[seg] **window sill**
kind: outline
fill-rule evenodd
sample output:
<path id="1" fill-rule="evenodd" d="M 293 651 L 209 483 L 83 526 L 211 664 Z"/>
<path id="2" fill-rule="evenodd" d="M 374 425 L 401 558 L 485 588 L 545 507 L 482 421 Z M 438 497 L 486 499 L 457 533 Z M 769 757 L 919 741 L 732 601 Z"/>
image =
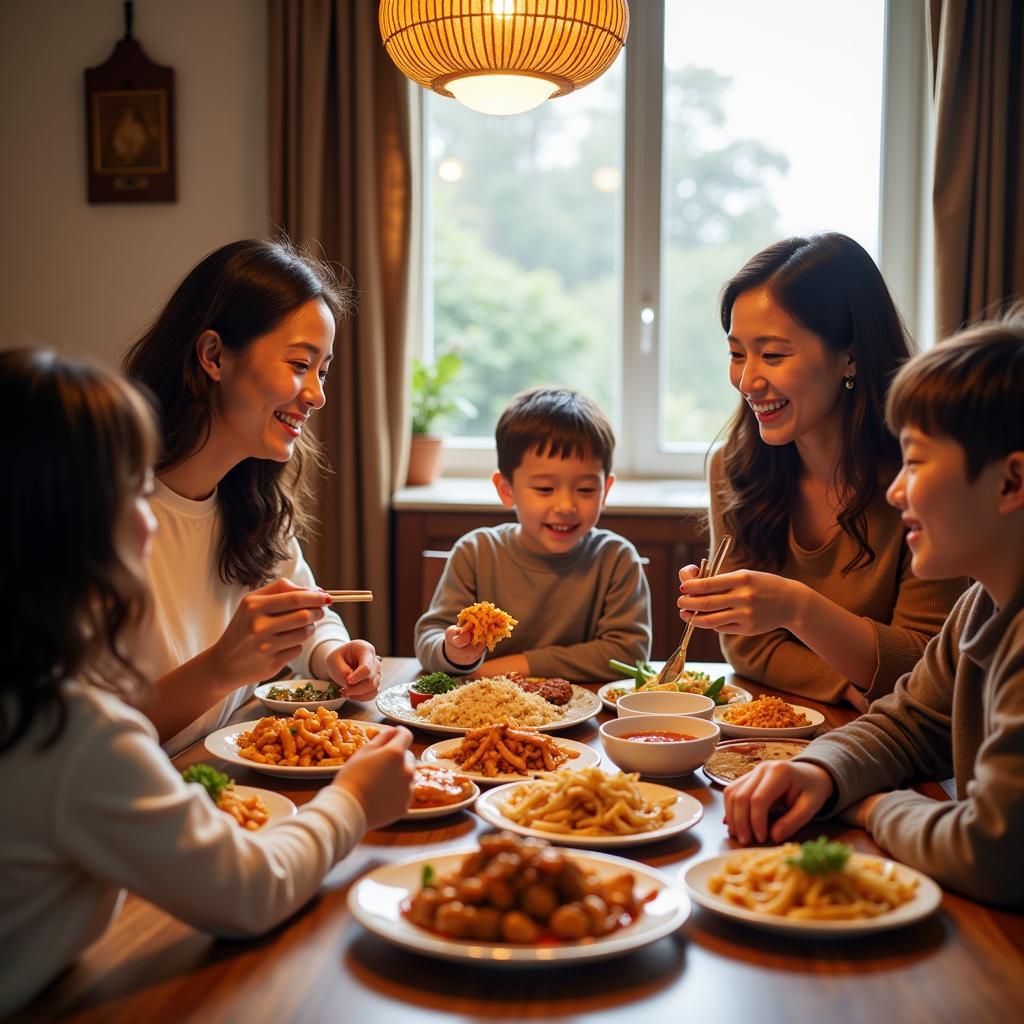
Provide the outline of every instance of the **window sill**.
<path id="1" fill-rule="evenodd" d="M 617 479 L 609 495 L 604 516 L 673 516 L 706 511 L 708 506 L 707 488 L 705 482 L 666 479 Z M 490 479 L 448 477 L 440 479 L 431 485 L 401 488 L 392 496 L 392 508 L 405 511 L 437 511 L 488 512 L 499 511 L 502 507 Z"/>

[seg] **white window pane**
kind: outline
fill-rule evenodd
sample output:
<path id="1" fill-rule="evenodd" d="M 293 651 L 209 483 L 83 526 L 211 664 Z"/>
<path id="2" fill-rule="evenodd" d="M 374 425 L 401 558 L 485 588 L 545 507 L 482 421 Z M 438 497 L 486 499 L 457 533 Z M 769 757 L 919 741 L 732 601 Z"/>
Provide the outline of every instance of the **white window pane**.
<path id="1" fill-rule="evenodd" d="M 736 406 L 736 395 L 728 385 L 726 345 L 717 314 L 717 297 L 722 284 L 757 250 L 784 236 L 830 230 L 845 231 L 876 257 L 883 70 L 884 0 L 859 0 L 855 3 L 791 0 L 768 5 L 761 0 L 667 0 L 665 26 L 664 140 L 662 193 L 663 365 L 660 407 L 660 445 L 663 450 L 715 437 Z"/>
<path id="2" fill-rule="evenodd" d="M 621 279 L 624 74 L 621 56 L 614 68 L 594 84 L 522 115 L 507 117 L 483 116 L 442 97 L 428 96 L 427 115 L 430 203 L 428 285 L 432 289 L 434 353 L 456 350 L 464 360 L 457 391 L 478 408 L 475 419 L 458 412 L 441 425 L 457 437 L 492 437 L 496 420 L 511 396 L 523 388 L 541 385 L 568 385 L 592 395 L 611 416 L 616 395 L 621 343 Z"/>

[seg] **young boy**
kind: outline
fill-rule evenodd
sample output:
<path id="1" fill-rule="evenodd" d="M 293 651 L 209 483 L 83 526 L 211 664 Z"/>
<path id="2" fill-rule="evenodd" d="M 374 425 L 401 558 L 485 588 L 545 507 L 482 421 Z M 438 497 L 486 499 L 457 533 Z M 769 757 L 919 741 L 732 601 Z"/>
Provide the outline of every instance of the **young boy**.
<path id="1" fill-rule="evenodd" d="M 613 658 L 629 662 L 648 658 L 651 639 L 649 590 L 638 553 L 627 539 L 595 527 L 614 479 L 610 470 L 615 437 L 605 416 L 592 401 L 567 389 L 536 389 L 519 394 L 503 412 L 496 429 L 498 468 L 492 478 L 503 506 L 515 509 L 518 522 L 477 529 L 458 540 L 428 610 L 416 624 L 415 653 L 426 670 L 494 675 L 511 672 L 589 682 L 613 678 L 607 662 Z M 469 643 L 469 635 L 454 624 L 460 609 L 479 601 L 490 601 L 518 620 L 510 638 L 502 641 L 495 656 L 483 663 L 487 648 Z"/>
<path id="2" fill-rule="evenodd" d="M 915 574 L 929 579 L 968 574 L 978 582 L 965 592 L 915 668 L 899 680 L 895 692 L 874 702 L 865 716 L 815 741 L 793 762 L 764 764 L 725 790 L 726 818 L 730 832 L 741 842 L 780 842 L 819 813 L 836 815 L 867 830 L 895 858 L 972 897 L 1019 909 L 1024 905 L 1024 875 L 1018 862 L 1024 845 L 1024 315 L 973 327 L 909 362 L 896 377 L 888 399 L 887 418 L 903 449 L 903 468 L 887 492 L 888 501 L 902 510 Z M 955 776 L 957 800 L 938 802 L 900 787 L 922 778 L 942 778 Z M 770 817 L 780 803 L 785 813 L 772 823 Z"/>

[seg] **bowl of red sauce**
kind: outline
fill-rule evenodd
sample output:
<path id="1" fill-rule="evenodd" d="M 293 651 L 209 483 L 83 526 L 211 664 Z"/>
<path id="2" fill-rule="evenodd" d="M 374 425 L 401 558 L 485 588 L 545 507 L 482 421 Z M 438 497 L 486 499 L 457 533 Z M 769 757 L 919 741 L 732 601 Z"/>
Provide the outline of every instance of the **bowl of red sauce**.
<path id="1" fill-rule="evenodd" d="M 601 725 L 599 731 L 602 745 L 607 756 L 623 771 L 636 772 L 651 778 L 669 778 L 688 774 L 704 764 L 716 749 L 720 732 L 716 724 L 701 718 L 666 715 L 643 714 L 610 720 Z"/>

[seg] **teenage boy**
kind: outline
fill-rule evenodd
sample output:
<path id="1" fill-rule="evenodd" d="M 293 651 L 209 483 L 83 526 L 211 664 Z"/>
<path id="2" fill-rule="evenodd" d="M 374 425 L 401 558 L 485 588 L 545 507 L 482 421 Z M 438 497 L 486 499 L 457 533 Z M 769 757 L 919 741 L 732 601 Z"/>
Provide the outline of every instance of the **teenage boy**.
<path id="1" fill-rule="evenodd" d="M 602 411 L 588 398 L 567 389 L 536 389 L 519 394 L 503 412 L 496 429 L 498 468 L 492 479 L 503 505 L 516 511 L 517 522 L 474 530 L 457 541 L 429 608 L 416 624 L 415 653 L 426 670 L 494 675 L 510 672 L 588 682 L 610 679 L 609 658 L 631 662 L 648 657 L 651 639 L 649 590 L 638 553 L 629 541 L 607 530 L 595 528 L 614 478 L 610 470 L 615 437 Z M 486 647 L 470 644 L 468 634 L 454 624 L 460 609 L 479 601 L 490 601 L 519 620 L 511 635 L 484 664 Z"/>
<path id="2" fill-rule="evenodd" d="M 1024 845 L 1024 347 L 1024 315 L 971 328 L 907 363 L 896 377 L 886 405 L 889 427 L 899 434 L 904 464 L 886 497 L 902 511 L 915 574 L 925 579 L 969 575 L 977 581 L 961 598 L 915 668 L 899 680 L 894 693 L 873 703 L 865 716 L 822 737 L 791 762 L 764 764 L 725 790 L 726 818 L 730 832 L 741 842 L 780 842 L 817 814 L 833 814 L 867 830 L 895 858 L 972 897 L 1015 908 L 1024 907 L 1024 873 L 1019 862 Z M 945 778 L 954 775 L 957 798 L 938 802 L 901 787 L 923 778 Z"/>

